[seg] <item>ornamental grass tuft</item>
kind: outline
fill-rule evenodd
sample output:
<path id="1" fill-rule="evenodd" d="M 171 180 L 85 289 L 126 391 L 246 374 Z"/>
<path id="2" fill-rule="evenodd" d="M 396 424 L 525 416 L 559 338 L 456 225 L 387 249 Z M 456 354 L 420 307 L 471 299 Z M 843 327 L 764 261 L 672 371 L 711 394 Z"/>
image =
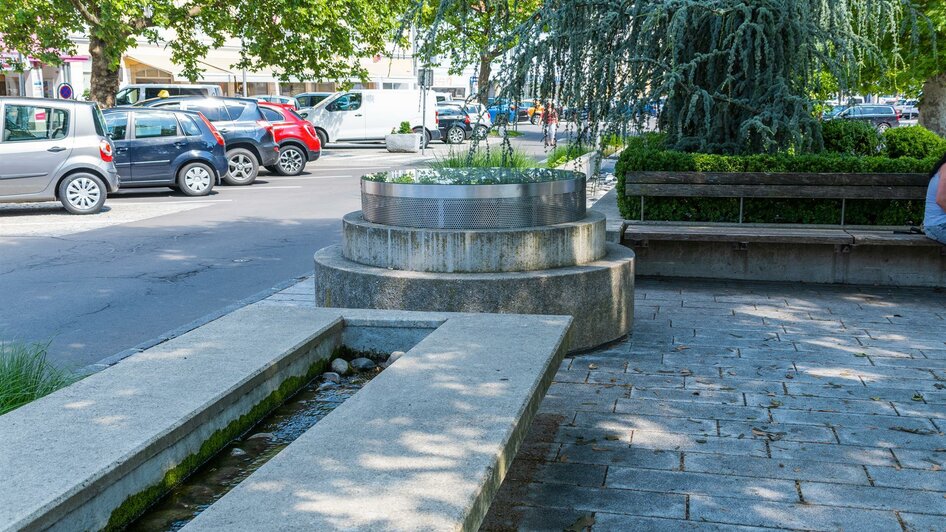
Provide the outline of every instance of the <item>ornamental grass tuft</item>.
<path id="1" fill-rule="evenodd" d="M 0 343 L 0 415 L 6 413 L 68 385 L 76 380 L 75 376 L 52 365 L 47 359 L 48 344 L 25 344 L 17 342 Z"/>

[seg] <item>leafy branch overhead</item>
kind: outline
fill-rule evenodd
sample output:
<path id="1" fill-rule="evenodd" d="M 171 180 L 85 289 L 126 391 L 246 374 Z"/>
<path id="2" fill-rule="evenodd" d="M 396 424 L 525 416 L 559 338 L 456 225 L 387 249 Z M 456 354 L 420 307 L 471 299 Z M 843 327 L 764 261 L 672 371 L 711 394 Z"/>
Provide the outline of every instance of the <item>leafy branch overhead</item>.
<path id="1" fill-rule="evenodd" d="M 172 61 L 181 66 L 185 77 L 196 81 L 205 67 L 201 62 L 211 48 L 221 46 L 229 40 L 242 43 L 241 61 L 232 68 L 252 70 L 271 69 L 284 79 L 341 80 L 365 77 L 359 59 L 383 52 L 406 6 L 406 0 L 375 2 L 371 0 L 322 0 L 318 1 L 276 0 L 150 0 L 19 0 L 0 4 L 0 48 L 19 52 L 46 63 L 57 64 L 61 54 L 76 51 L 70 34 L 86 34 L 89 38 L 93 65 L 92 96 L 100 102 L 110 105 L 118 88 L 118 66 L 122 55 L 135 46 L 138 38 L 166 45 Z"/>

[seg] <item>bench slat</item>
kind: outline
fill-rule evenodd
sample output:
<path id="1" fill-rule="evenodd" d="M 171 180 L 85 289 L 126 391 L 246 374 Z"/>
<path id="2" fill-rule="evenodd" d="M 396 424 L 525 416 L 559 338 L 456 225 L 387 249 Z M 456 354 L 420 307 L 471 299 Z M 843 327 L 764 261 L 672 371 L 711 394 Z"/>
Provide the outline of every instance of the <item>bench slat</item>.
<path id="1" fill-rule="evenodd" d="M 683 241 L 751 243 L 833 244 L 837 245 L 854 244 L 854 238 L 843 229 L 818 229 L 794 227 L 781 228 L 752 226 L 742 227 L 729 225 L 723 226 L 716 226 L 712 224 L 683 226 L 679 225 L 630 224 L 625 231 L 625 239 L 633 241 Z"/>
<path id="2" fill-rule="evenodd" d="M 922 235 L 918 234 L 903 234 L 890 231 L 862 230 L 847 230 L 853 236 L 855 245 L 899 246 L 920 247 L 936 247 L 942 245 Z"/>
<path id="3" fill-rule="evenodd" d="M 926 187 L 930 179 L 926 174 L 904 173 L 856 173 L 774 173 L 752 172 L 733 173 L 713 172 L 676 172 L 648 171 L 646 172 L 627 172 L 627 182 L 641 184 L 701 184 L 724 185 L 757 185 L 762 183 L 774 185 L 809 186 L 905 186 Z"/>
<path id="4" fill-rule="evenodd" d="M 665 197 L 773 198 L 791 199 L 795 198 L 848 199 L 891 199 L 916 200 L 925 198 L 926 187 L 906 186 L 820 186 L 768 185 L 756 184 L 752 185 L 680 184 L 652 184 L 628 183 L 625 190 L 626 196 Z"/>

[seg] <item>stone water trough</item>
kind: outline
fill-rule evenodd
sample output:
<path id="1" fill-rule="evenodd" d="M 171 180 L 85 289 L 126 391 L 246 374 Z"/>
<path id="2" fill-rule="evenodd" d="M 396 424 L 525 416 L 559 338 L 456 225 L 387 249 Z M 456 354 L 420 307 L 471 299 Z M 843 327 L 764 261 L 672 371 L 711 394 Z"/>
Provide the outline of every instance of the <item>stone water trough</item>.
<path id="1" fill-rule="evenodd" d="M 575 319 L 568 346 L 571 351 L 588 349 L 622 337 L 631 330 L 633 314 L 634 253 L 627 248 L 606 242 L 604 214 L 586 210 L 585 176 L 578 172 L 542 169 L 405 169 L 362 177 L 362 210 L 343 217 L 343 243 L 320 250 L 315 254 L 316 304 L 323 307 L 562 315 L 570 315 Z"/>

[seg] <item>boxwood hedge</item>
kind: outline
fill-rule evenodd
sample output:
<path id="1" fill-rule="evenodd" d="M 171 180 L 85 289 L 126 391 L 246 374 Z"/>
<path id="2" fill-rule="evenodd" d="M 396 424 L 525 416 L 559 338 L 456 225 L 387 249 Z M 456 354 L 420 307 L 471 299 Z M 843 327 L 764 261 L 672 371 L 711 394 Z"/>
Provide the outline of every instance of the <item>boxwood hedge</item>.
<path id="1" fill-rule="evenodd" d="M 937 160 L 936 156 L 919 159 L 910 157 L 856 156 L 828 153 L 799 155 L 785 154 L 734 156 L 683 152 L 664 149 L 661 134 L 646 134 L 630 139 L 616 166 L 619 209 L 626 220 L 641 220 L 640 196 L 629 197 L 620 192 L 625 188 L 627 171 L 771 172 L 828 173 L 928 173 Z M 838 224 L 841 217 L 841 201 L 836 199 L 745 199 L 743 222 L 773 223 Z M 739 198 L 666 198 L 648 197 L 644 203 L 644 219 L 654 221 L 738 222 Z M 922 222 L 924 205 L 922 201 L 886 200 L 847 200 L 845 211 L 845 222 L 854 225 L 916 225 Z"/>

